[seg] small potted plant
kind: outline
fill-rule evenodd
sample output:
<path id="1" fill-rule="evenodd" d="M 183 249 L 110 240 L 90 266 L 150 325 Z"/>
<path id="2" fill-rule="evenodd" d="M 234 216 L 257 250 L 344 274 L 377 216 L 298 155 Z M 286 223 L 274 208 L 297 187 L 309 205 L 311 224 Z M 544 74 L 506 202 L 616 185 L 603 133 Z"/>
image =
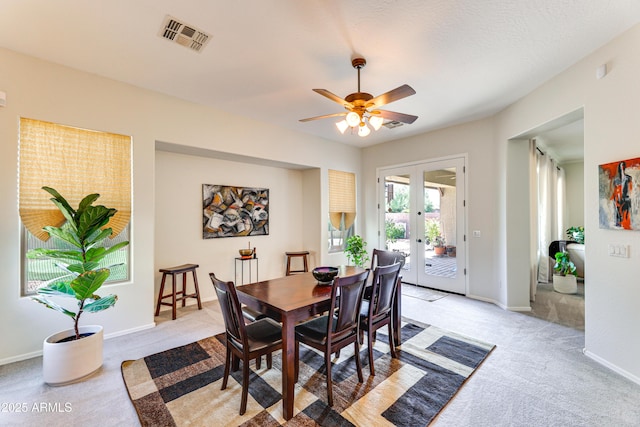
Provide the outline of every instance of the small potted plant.
<path id="1" fill-rule="evenodd" d="M 110 268 L 115 266 L 102 266 L 100 262 L 108 255 L 126 246 L 129 242 L 121 242 L 107 248 L 101 243 L 112 234 L 112 228 L 105 228 L 117 210 L 100 205 L 92 206 L 100 194 L 91 194 L 83 198 L 77 209 L 73 209 L 64 197 L 51 187 L 42 188 L 53 196 L 51 200 L 66 218 L 66 222 L 60 227 L 47 226 L 43 228 L 53 237 L 71 245 L 71 249 L 51 249 L 39 248 L 28 251 L 27 258 L 48 258 L 56 260 L 56 264 L 61 270 L 61 275 L 47 282 L 32 299 L 71 318 L 74 328 L 46 337 L 43 347 L 43 374 L 45 382 L 51 385 L 61 385 L 75 381 L 88 376 L 101 367 L 102 359 L 103 328 L 99 325 L 79 327 L 79 321 L 83 312 L 98 312 L 113 306 L 117 299 L 116 295 L 99 296 L 95 294 L 110 275 Z M 73 311 L 49 299 L 56 296 L 71 298 L 77 302 L 77 310 Z"/>
<path id="2" fill-rule="evenodd" d="M 576 267 L 572 261 L 570 260 L 569 253 L 565 251 L 555 253 L 555 260 L 553 280 L 553 286 L 555 291 L 567 294 L 573 294 L 577 292 L 577 288 Z"/>
<path id="3" fill-rule="evenodd" d="M 446 242 L 443 236 L 437 235 L 432 243 L 435 255 L 439 255 L 440 256 L 445 254 L 446 250 Z"/>
<path id="4" fill-rule="evenodd" d="M 584 244 L 585 235 L 584 234 L 585 230 L 583 226 L 572 226 L 566 230 L 566 233 L 569 239 L 575 241 L 575 242 L 580 244 Z"/>
<path id="5" fill-rule="evenodd" d="M 346 256 L 349 262 L 353 263 L 356 266 L 364 268 L 366 263 L 370 260 L 366 248 L 367 243 L 358 235 L 353 235 L 347 239 L 345 250 Z"/>

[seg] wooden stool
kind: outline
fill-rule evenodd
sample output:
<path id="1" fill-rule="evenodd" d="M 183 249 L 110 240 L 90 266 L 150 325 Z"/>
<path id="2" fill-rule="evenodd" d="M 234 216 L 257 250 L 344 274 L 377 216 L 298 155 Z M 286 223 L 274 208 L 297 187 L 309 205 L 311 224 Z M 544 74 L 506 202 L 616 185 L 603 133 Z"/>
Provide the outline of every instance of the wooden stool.
<path id="1" fill-rule="evenodd" d="M 197 298 L 198 310 L 202 309 L 196 273 L 195 269 L 200 266 L 196 264 L 185 264 L 179 266 L 158 270 L 163 273 L 160 290 L 158 296 L 157 306 L 155 316 L 159 315 L 161 305 L 172 306 L 172 319 L 176 320 L 176 302 L 182 300 L 182 307 L 185 307 L 185 299 L 190 298 Z M 188 272 L 192 272 L 195 289 L 195 293 L 191 294 L 186 294 L 186 276 Z M 165 283 L 167 275 L 171 275 L 172 279 L 172 290 L 171 294 L 163 295 Z M 182 274 L 182 290 L 177 292 L 176 285 L 176 274 Z M 161 301 L 166 298 L 170 298 L 173 300 L 170 303 Z"/>
<path id="2" fill-rule="evenodd" d="M 286 271 L 286 275 L 289 276 L 293 273 L 299 273 L 308 272 L 308 259 L 309 251 L 299 251 L 297 252 L 284 252 L 287 258 Z M 304 269 L 294 270 L 291 269 L 291 259 L 295 257 L 302 257 L 304 265 L 303 268 Z"/>

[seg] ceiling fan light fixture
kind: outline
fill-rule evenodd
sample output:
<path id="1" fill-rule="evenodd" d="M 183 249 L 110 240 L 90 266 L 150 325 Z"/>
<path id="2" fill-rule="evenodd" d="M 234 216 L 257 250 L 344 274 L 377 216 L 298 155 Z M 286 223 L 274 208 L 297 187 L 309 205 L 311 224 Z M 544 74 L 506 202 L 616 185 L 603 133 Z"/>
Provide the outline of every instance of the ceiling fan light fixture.
<path id="1" fill-rule="evenodd" d="M 348 125 L 354 127 L 354 126 L 358 126 L 361 121 L 360 115 L 357 113 L 353 111 L 352 111 L 348 113 L 346 117 L 346 121 Z"/>
<path id="2" fill-rule="evenodd" d="M 338 122 L 337 121 L 336 126 L 342 135 L 343 134 L 344 134 L 349 125 L 346 120 L 342 120 Z"/>
<path id="3" fill-rule="evenodd" d="M 365 137 L 370 134 L 370 130 L 368 126 L 362 122 L 358 130 L 358 135 L 361 137 Z"/>
<path id="4" fill-rule="evenodd" d="M 368 120 L 369 124 L 372 126 L 375 131 L 378 131 L 382 126 L 384 119 L 380 116 L 370 116 Z"/>

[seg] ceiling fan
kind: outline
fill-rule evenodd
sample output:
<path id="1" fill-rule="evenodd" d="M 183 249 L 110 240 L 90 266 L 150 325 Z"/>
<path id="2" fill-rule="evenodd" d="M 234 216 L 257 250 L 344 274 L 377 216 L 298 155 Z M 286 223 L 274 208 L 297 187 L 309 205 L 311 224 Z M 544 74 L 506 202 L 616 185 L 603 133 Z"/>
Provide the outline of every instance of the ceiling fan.
<path id="1" fill-rule="evenodd" d="M 382 126 L 384 119 L 410 124 L 414 122 L 418 116 L 378 109 L 379 107 L 415 94 L 415 90 L 406 84 L 376 97 L 360 91 L 360 71 L 366 64 L 366 59 L 356 56 L 352 61 L 352 65 L 358 72 L 358 91 L 348 95 L 343 99 L 325 89 L 314 89 L 312 90 L 343 106 L 347 111 L 339 113 L 329 114 L 299 120 L 303 122 L 334 117 L 346 117 L 335 124 L 342 134 L 350 127 L 358 129 L 358 134 L 363 137 L 371 133 L 367 123 L 377 131 Z"/>

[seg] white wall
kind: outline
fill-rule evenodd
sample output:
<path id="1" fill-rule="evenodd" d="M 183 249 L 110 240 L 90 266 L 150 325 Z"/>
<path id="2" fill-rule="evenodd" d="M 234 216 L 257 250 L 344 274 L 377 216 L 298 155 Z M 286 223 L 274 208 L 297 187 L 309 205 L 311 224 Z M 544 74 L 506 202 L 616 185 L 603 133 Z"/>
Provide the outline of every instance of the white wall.
<path id="1" fill-rule="evenodd" d="M 637 285 L 637 278 L 640 274 L 640 233 L 636 231 L 614 231 L 598 229 L 598 164 L 637 157 L 639 146 L 636 142 L 640 129 L 637 113 L 640 109 L 640 85 L 637 80 L 640 73 L 640 57 L 636 54 L 640 41 L 640 24 L 633 28 L 573 66 L 496 116 L 496 139 L 500 157 L 505 157 L 513 175 L 504 177 L 510 181 L 519 181 L 518 169 L 524 164 L 519 144 L 508 139 L 578 109 L 584 107 L 584 221 L 588 242 L 585 255 L 588 266 L 588 279 L 585 306 L 585 347 L 587 354 L 635 381 L 640 383 L 640 338 L 635 327 L 640 323 L 640 314 L 635 303 L 640 299 L 640 289 Z M 528 202 L 519 185 L 512 185 L 501 192 L 500 206 L 504 206 L 507 220 L 501 224 L 499 247 L 511 253 L 518 250 L 521 241 L 528 242 L 527 229 L 520 218 L 528 218 Z M 507 305 L 525 305 L 528 298 L 528 269 L 517 263 L 510 262 L 505 270 L 499 271 L 508 281 Z M 631 246 L 630 258 L 613 258 L 607 255 L 607 244 L 626 244 Z M 609 74 L 599 81 L 595 76 L 595 69 L 602 64 L 607 64 Z"/>
<path id="2" fill-rule="evenodd" d="M 585 191 L 584 182 L 584 161 L 575 161 L 573 162 L 565 163 L 560 166 L 565 170 L 566 184 L 566 193 L 567 221 L 566 228 L 573 226 L 584 226 L 584 195 Z"/>
<path id="3" fill-rule="evenodd" d="M 162 151 L 156 152 L 155 248 L 154 267 L 157 294 L 161 279 L 159 269 L 189 263 L 198 264 L 197 274 L 201 296 L 205 300 L 215 299 L 215 294 L 208 274 L 213 271 L 219 279 L 240 283 L 242 263 L 237 261 L 237 278 L 235 258 L 239 256 L 238 249 L 255 246 L 258 258 L 259 278 L 263 280 L 284 276 L 284 251 L 303 249 L 303 225 L 306 217 L 301 214 L 303 207 L 303 190 L 302 171 L 207 158 Z M 269 188 L 269 235 L 226 238 L 202 239 L 202 184 L 214 184 Z M 248 265 L 244 265 L 244 281 L 248 283 L 249 272 Z M 188 299 L 187 304 L 196 304 L 195 299 Z M 254 268 L 251 279 L 256 280 Z M 314 197 L 319 198 L 319 192 L 315 192 Z M 190 276 L 187 285 L 191 286 Z M 171 309 L 165 305 L 162 309 Z"/>
<path id="4" fill-rule="evenodd" d="M 43 61 L 0 48 L 0 90 L 7 93 L 7 106 L 0 109 L 0 193 L 3 207 L 0 211 L 0 267 L 3 272 L 3 284 L 0 288 L 0 300 L 4 302 L 0 315 L 3 343 L 0 347 L 0 364 L 40 354 L 43 339 L 51 333 L 71 327 L 69 319 L 20 296 L 20 225 L 17 209 L 17 190 L 18 120 L 20 116 L 133 136 L 133 209 L 131 247 L 132 253 L 132 277 L 131 282 L 107 286 L 120 297 L 115 307 L 97 314 L 87 314 L 83 322 L 103 324 L 107 337 L 154 326 L 155 286 L 158 265 L 172 264 L 180 258 L 162 251 L 162 259 L 154 260 L 157 247 L 154 241 L 156 214 L 156 174 L 168 173 L 165 168 L 159 169 L 155 164 L 155 146 L 157 141 L 178 143 L 193 149 L 251 157 L 255 159 L 319 168 L 321 173 L 304 173 L 315 193 L 305 197 L 316 197 L 320 206 L 326 208 L 327 193 L 325 184 L 316 182 L 324 177 L 328 168 L 351 171 L 360 174 L 360 149 L 277 128 L 265 123 L 251 122 L 237 116 Z M 316 243 L 318 247 L 308 248 L 318 255 L 319 262 L 329 262 L 326 249 L 318 237 L 326 226 L 326 214 L 306 215 L 317 222 L 303 227 L 296 223 L 295 227 L 301 230 L 301 236 L 288 233 L 289 245 L 274 235 L 274 252 L 303 244 Z M 275 173 L 272 190 L 275 194 L 292 189 L 299 194 L 299 176 L 291 183 L 284 183 L 284 175 L 290 172 L 261 169 L 262 174 Z M 275 267 L 267 266 L 268 254 L 266 246 L 259 254 L 265 257 L 264 271 L 275 275 Z M 183 206 L 172 205 L 174 217 L 185 216 Z M 228 260 L 236 246 L 229 244 Z M 197 225 L 200 217 L 199 213 L 191 220 Z M 177 253 L 186 249 L 173 244 Z M 189 203 L 196 203 L 202 197 L 194 194 L 195 200 Z M 303 212 L 310 208 L 302 206 Z"/>
<path id="5" fill-rule="evenodd" d="M 503 307 L 513 310 L 529 310 L 529 195 L 528 160 L 528 141 L 514 138 L 564 115 L 584 108 L 585 135 L 584 184 L 584 221 L 589 243 L 586 247 L 589 280 L 586 292 L 586 329 L 585 348 L 588 355 L 635 381 L 640 383 L 640 337 L 634 327 L 640 323 L 640 312 L 635 308 L 640 296 L 637 278 L 640 274 L 640 232 L 602 230 L 598 228 L 598 199 L 597 164 L 638 157 L 637 136 L 640 132 L 640 121 L 636 119 L 640 106 L 640 56 L 636 55 L 640 42 L 640 24 L 559 75 L 493 117 L 363 149 L 364 193 L 366 208 L 369 212 L 376 212 L 375 168 L 391 166 L 462 153 L 468 153 L 469 163 L 467 173 L 467 231 L 469 267 L 469 296 L 493 301 Z M 631 258 L 612 258 L 607 255 L 607 244 L 626 244 L 631 246 Z M 377 234 L 377 216 L 367 215 L 366 238 L 375 242 Z M 606 63 L 610 72 L 603 80 L 595 80 L 595 68 Z M 471 230 L 481 230 L 482 237 L 477 239 L 470 237 Z"/>
<path id="6" fill-rule="evenodd" d="M 467 190 L 467 224 L 468 296 L 498 303 L 499 299 L 495 260 L 493 256 L 496 221 L 497 181 L 495 151 L 493 139 L 492 119 L 486 119 L 456 126 L 422 135 L 394 141 L 363 149 L 363 169 L 365 209 L 368 213 L 366 220 L 366 241 L 377 242 L 378 230 L 376 172 L 377 168 L 413 163 L 438 158 L 468 154 L 468 161 L 466 174 Z M 470 237 L 473 230 L 481 231 L 481 238 Z M 457 242 L 458 252 L 462 250 L 463 242 Z M 393 132 L 385 129 L 380 131 Z"/>

